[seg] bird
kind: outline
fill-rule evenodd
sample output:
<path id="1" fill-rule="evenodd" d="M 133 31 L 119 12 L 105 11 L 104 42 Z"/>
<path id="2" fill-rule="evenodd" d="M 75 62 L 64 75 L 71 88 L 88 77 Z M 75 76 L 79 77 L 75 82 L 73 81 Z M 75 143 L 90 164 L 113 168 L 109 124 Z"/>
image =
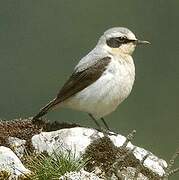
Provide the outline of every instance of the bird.
<path id="1" fill-rule="evenodd" d="M 98 119 L 101 119 L 106 129 L 109 130 L 109 127 L 104 119 L 105 116 L 115 111 L 118 106 L 128 97 L 132 90 L 135 79 L 135 68 L 134 61 L 132 55 L 136 47 L 137 46 L 143 44 L 150 44 L 150 42 L 137 39 L 133 32 L 127 28 L 123 27 L 114 27 L 105 31 L 103 35 L 99 39 L 96 46 L 85 56 L 81 59 L 75 67 L 70 77 L 62 87 L 55 98 L 42 108 L 39 113 L 34 116 L 32 120 L 35 122 L 39 120 L 43 116 L 52 110 L 60 108 L 67 108 L 88 113 L 89 115 L 98 127 L 101 128 L 100 124 L 98 123 Z"/>

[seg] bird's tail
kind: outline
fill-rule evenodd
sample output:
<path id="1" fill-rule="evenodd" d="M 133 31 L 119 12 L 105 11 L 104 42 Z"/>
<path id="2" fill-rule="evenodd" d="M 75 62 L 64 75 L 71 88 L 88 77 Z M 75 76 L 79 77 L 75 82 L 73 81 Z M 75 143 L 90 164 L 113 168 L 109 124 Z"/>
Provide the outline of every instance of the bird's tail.
<path id="1" fill-rule="evenodd" d="M 39 118 L 45 115 L 46 113 L 47 115 L 47 112 L 53 108 L 56 104 L 56 99 L 53 100 L 46 105 L 46 106 L 42 108 L 38 114 L 33 117 L 32 121 L 34 121 L 34 122 L 39 120 Z"/>

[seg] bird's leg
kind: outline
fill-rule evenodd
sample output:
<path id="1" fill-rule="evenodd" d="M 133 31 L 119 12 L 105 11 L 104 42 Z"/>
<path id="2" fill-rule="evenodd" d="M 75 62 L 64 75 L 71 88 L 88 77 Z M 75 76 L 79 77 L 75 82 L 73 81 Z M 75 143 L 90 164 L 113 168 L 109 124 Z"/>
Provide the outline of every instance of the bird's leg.
<path id="1" fill-rule="evenodd" d="M 117 136 L 117 133 L 111 132 L 109 131 L 111 131 L 108 125 L 104 119 L 105 118 L 101 118 L 102 121 L 109 135 L 113 135 Z"/>
<path id="2" fill-rule="evenodd" d="M 107 129 L 102 128 L 95 118 L 90 114 L 89 115 L 95 123 L 99 129 L 96 130 L 98 130 L 104 134 L 104 136 L 109 135 L 118 135 L 115 133 L 113 133 L 109 131 L 109 128 L 107 124 L 102 117 L 103 120 L 102 120 L 106 128 Z"/>
<path id="3" fill-rule="evenodd" d="M 102 121 L 107 130 L 110 131 L 110 129 L 106 122 L 105 122 L 104 118 L 101 118 Z"/>
<path id="4" fill-rule="evenodd" d="M 91 118 L 95 123 L 101 132 L 102 129 L 100 125 L 97 121 L 92 115 L 93 114 L 89 114 L 89 115 Z"/>

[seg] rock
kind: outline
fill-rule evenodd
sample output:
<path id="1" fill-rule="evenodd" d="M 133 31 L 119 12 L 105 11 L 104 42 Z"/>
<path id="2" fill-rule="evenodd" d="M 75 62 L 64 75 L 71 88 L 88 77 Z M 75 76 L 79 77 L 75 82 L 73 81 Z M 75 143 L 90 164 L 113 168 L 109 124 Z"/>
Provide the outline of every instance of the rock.
<path id="1" fill-rule="evenodd" d="M 90 173 L 84 170 L 80 170 L 79 172 L 71 172 L 67 173 L 63 176 L 58 179 L 60 180 L 104 180 L 100 178 L 93 173 Z"/>
<path id="2" fill-rule="evenodd" d="M 52 154 L 55 149 L 56 153 L 58 151 L 67 151 L 65 150 L 71 151 L 71 153 L 78 157 L 79 157 L 84 154 L 85 151 L 88 145 L 95 140 L 99 138 L 104 137 L 103 133 L 97 131 L 97 130 L 86 128 L 80 127 L 76 127 L 74 128 L 62 129 L 57 131 L 47 132 L 43 132 L 39 134 L 32 137 L 32 144 L 36 151 L 40 153 L 41 152 L 46 152 L 50 155 Z M 141 161 L 147 154 L 148 156 L 143 163 L 145 167 L 146 167 L 153 172 L 160 176 L 162 176 L 166 173 L 164 169 L 168 166 L 167 165 L 166 161 L 160 159 L 154 155 L 150 152 L 142 148 L 134 146 L 129 142 L 126 147 L 132 150 L 135 157 Z M 115 146 L 120 147 L 126 142 L 126 138 L 123 136 L 118 134 L 117 136 L 113 135 L 110 135 L 109 138 L 111 139 Z"/>
<path id="3" fill-rule="evenodd" d="M 93 140 L 103 136 L 103 134 L 98 132 L 99 131 L 91 129 L 80 127 L 76 127 L 74 128 L 62 129 L 60 130 L 48 132 L 43 132 L 37 135 L 34 135 L 32 138 L 32 144 L 34 148 L 35 148 L 37 152 L 46 152 L 50 155 L 52 154 L 54 150 L 58 151 L 69 150 L 77 157 L 79 157 L 84 153 L 86 148 Z"/>
<path id="4" fill-rule="evenodd" d="M 120 172 L 123 179 L 124 178 L 126 180 L 134 180 L 135 176 L 136 169 L 132 167 L 128 167 L 124 169 Z M 138 173 L 138 174 L 135 180 L 149 180 L 149 178 L 148 178 L 141 173 Z"/>
<path id="5" fill-rule="evenodd" d="M 11 149 L 13 149 L 13 153 L 14 151 L 16 155 L 20 158 L 22 158 L 24 154 L 25 148 L 26 140 L 22 140 L 18 138 L 14 137 L 9 137 L 8 140 L 9 146 L 10 144 Z"/>
<path id="6" fill-rule="evenodd" d="M 147 154 L 149 155 L 145 161 L 144 161 L 143 165 L 151 170 L 155 173 L 159 175 L 159 176 L 163 176 L 165 174 L 165 170 L 164 170 L 167 166 L 166 160 L 165 162 L 163 159 L 160 159 L 156 156 L 144 149 L 139 147 L 138 147 L 134 150 L 133 154 L 134 152 L 135 157 L 141 161 L 142 161 L 142 160 Z"/>
<path id="7" fill-rule="evenodd" d="M 110 179 L 111 180 L 120 180 L 118 179 L 125 180 L 135 180 L 133 179 L 138 180 L 149 180 L 149 178 L 148 178 L 141 173 L 137 173 L 139 174 L 135 177 L 136 168 L 130 167 L 126 167 L 128 168 L 125 168 L 122 170 L 118 172 L 117 177 L 114 173 Z"/>
<path id="8" fill-rule="evenodd" d="M 14 179 L 12 178 L 17 179 L 18 177 L 19 176 L 23 176 L 25 174 L 30 174 L 30 170 L 26 169 L 23 165 L 19 159 L 14 153 L 11 149 L 3 146 L 0 146 L 0 171 L 5 171 L 9 173 L 10 173 L 10 175 L 9 179 Z"/>

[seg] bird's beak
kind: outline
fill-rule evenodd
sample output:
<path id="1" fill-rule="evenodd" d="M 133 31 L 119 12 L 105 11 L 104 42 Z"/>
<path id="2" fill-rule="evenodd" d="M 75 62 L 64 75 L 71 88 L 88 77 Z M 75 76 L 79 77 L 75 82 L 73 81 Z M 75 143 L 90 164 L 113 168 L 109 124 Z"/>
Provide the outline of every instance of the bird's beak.
<path id="1" fill-rule="evenodd" d="M 139 45 L 151 44 L 149 41 L 137 40 L 136 39 L 136 44 Z"/>

